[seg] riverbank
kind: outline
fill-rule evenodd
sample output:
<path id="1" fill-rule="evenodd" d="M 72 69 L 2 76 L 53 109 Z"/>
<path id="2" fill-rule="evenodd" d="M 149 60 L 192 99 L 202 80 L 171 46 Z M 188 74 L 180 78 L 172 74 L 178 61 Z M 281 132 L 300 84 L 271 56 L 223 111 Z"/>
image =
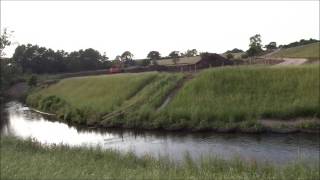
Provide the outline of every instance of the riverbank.
<path id="1" fill-rule="evenodd" d="M 227 160 L 211 157 L 204 157 L 198 162 L 194 162 L 187 154 L 181 163 L 174 163 L 165 157 L 161 157 L 157 160 L 147 155 L 143 157 L 139 158 L 132 153 L 123 154 L 116 151 L 110 150 L 70 147 L 57 145 L 55 146 L 47 147 L 31 140 L 19 140 L 12 137 L 3 136 L 1 139 L 1 179 L 104 179 L 226 179 L 230 180 L 235 179 L 265 179 L 279 179 L 283 180 L 290 179 L 319 179 L 318 167 L 302 162 L 298 162 L 279 167 L 272 164 L 259 164 L 254 161 L 246 162 L 239 159 Z"/>
<path id="2" fill-rule="evenodd" d="M 309 132 L 319 132 L 320 128 L 319 111 L 319 68 L 315 65 L 304 65 L 297 67 L 280 67 L 276 68 L 262 67 L 229 67 L 209 69 L 193 75 L 184 74 L 162 73 L 153 72 L 149 73 L 124 74 L 71 78 L 62 80 L 58 83 L 34 92 L 26 98 L 28 105 L 45 112 L 55 113 L 60 120 L 70 123 L 82 124 L 87 126 L 108 128 L 115 127 L 142 129 L 189 130 L 195 131 L 212 130 L 220 132 L 258 132 L 271 131 L 287 133 L 300 131 Z M 270 120 L 277 123 L 265 122 Z"/>

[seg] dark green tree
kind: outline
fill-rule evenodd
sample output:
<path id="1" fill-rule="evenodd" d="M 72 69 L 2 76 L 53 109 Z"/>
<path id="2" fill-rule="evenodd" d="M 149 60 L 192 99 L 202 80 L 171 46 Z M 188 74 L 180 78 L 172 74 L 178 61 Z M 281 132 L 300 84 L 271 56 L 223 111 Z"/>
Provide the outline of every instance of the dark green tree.
<path id="1" fill-rule="evenodd" d="M 147 58 L 151 59 L 152 60 L 156 60 L 161 58 L 161 56 L 159 52 L 157 51 L 150 51 L 147 56 Z"/>
<path id="2" fill-rule="evenodd" d="M 186 55 L 188 57 L 196 56 L 198 53 L 196 49 L 191 49 L 193 50 L 187 50 Z"/>
<path id="3" fill-rule="evenodd" d="M 268 51 L 272 50 L 277 49 L 277 45 L 276 42 L 270 42 L 269 44 L 265 45 L 265 47 Z"/>
<path id="4" fill-rule="evenodd" d="M 262 53 L 263 52 L 262 48 L 261 39 L 261 35 L 259 34 L 257 34 L 255 35 L 251 37 L 250 36 L 250 40 L 249 49 L 247 50 L 247 54 L 249 57 L 256 56 Z"/>

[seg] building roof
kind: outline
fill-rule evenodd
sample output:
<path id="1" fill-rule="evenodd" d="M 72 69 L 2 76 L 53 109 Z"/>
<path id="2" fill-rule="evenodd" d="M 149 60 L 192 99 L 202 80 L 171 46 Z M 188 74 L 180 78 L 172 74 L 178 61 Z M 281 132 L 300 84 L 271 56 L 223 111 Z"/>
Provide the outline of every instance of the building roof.
<path id="1" fill-rule="evenodd" d="M 158 65 L 167 66 L 174 66 L 179 65 L 177 66 L 186 65 L 195 64 L 201 60 L 201 56 L 195 56 L 191 57 L 180 57 L 177 61 L 175 65 L 173 58 L 167 59 L 158 60 L 156 61 Z"/>

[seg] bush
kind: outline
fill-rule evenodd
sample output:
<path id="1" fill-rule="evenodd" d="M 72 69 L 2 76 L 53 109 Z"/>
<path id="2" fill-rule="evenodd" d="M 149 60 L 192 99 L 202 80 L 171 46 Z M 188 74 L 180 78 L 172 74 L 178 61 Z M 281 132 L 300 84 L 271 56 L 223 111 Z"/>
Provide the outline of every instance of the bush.
<path id="1" fill-rule="evenodd" d="M 37 85 L 37 77 L 34 75 L 32 75 L 28 80 L 28 82 L 27 82 L 30 87 L 33 87 Z"/>

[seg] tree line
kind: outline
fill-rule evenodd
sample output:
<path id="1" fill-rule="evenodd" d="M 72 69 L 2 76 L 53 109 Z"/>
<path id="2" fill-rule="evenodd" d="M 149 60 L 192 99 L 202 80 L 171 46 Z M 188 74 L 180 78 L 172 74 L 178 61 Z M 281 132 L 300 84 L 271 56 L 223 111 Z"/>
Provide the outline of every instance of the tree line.
<path id="1" fill-rule="evenodd" d="M 49 48 L 41 47 L 37 45 L 28 44 L 26 45 L 20 45 L 16 48 L 14 53 L 11 59 L 13 64 L 18 65 L 21 69 L 22 73 L 34 73 L 38 74 L 50 73 L 78 72 L 82 71 L 104 69 L 110 68 L 114 64 L 121 62 L 125 67 L 136 65 L 140 65 L 145 66 L 151 64 L 151 60 L 156 60 L 163 59 L 158 51 L 152 51 L 148 53 L 147 58 L 149 58 L 139 62 L 133 60 L 134 55 L 130 51 L 126 51 L 121 55 L 116 56 L 114 61 L 110 61 L 108 57 L 105 54 L 101 55 L 100 52 L 94 49 L 90 48 L 84 50 L 74 51 L 69 53 L 62 50 L 55 51 Z M 170 57 L 173 58 L 184 56 L 193 56 L 197 55 L 197 51 L 195 49 L 189 50 L 185 53 L 179 53 L 179 51 L 174 51 L 169 54 L 166 58 Z"/>

